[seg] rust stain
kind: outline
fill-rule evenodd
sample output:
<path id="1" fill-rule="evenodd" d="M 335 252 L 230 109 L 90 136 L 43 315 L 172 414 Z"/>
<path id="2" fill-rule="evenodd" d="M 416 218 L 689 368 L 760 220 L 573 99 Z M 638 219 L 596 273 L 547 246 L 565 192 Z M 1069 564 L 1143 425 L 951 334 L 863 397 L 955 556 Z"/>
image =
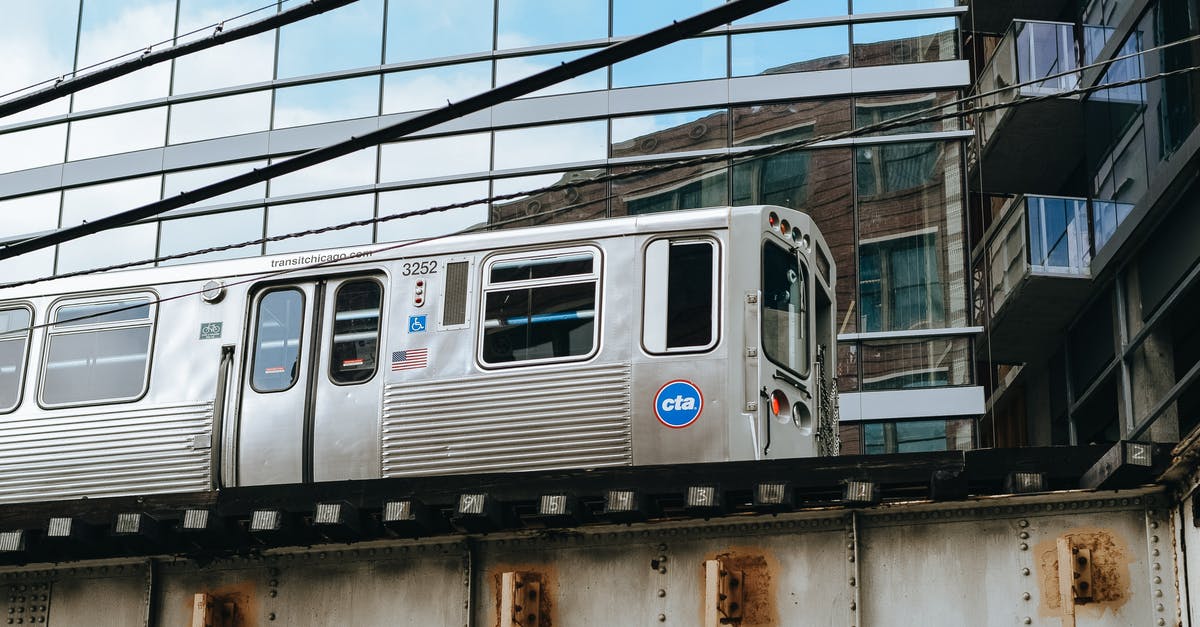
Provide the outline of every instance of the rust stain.
<path id="1" fill-rule="evenodd" d="M 537 627 L 552 627 L 555 621 L 554 607 L 551 600 L 557 596 L 558 575 L 557 570 L 554 566 L 547 564 L 499 564 L 494 566 L 487 571 L 486 580 L 491 582 L 494 600 L 493 611 L 495 627 L 500 627 L 500 611 L 502 600 L 502 577 L 504 572 L 515 572 L 527 581 L 535 581 L 539 583 L 541 588 L 541 595 L 539 601 L 539 623 Z"/>
<path id="2" fill-rule="evenodd" d="M 1125 541 L 1110 529 L 1100 528 L 1076 528 L 1062 535 L 1070 540 L 1074 546 L 1090 549 L 1092 562 L 1092 588 L 1093 600 L 1075 603 L 1076 616 L 1100 617 L 1107 609 L 1114 612 L 1127 603 L 1131 595 L 1130 552 Z M 1041 601 L 1039 612 L 1041 616 L 1059 616 L 1063 615 L 1058 580 L 1057 538 L 1051 538 L 1035 544 L 1034 555 L 1037 565 L 1037 579 Z"/>
<path id="3" fill-rule="evenodd" d="M 213 624 L 217 627 L 257 627 L 256 618 L 258 614 L 258 601 L 256 593 L 256 586 L 253 579 L 214 588 L 206 586 L 194 592 L 205 593 L 211 597 L 219 619 Z M 190 593 L 182 600 L 187 609 L 185 615 L 189 617 L 187 625 L 190 627 L 193 603 L 193 593 Z M 235 610 L 232 617 L 225 616 L 223 609 L 231 605 Z"/>
<path id="4" fill-rule="evenodd" d="M 771 554 L 760 548 L 754 547 L 730 547 L 725 550 L 706 555 L 705 560 L 717 559 L 722 561 L 728 569 L 744 571 L 743 604 L 743 619 L 738 625 L 742 627 L 773 626 L 780 624 L 779 613 L 775 603 L 776 595 L 776 584 L 773 573 L 780 571 L 777 559 Z M 699 597 L 703 607 L 704 589 L 704 566 L 703 561 L 696 567 L 700 569 L 700 584 Z M 704 610 L 701 606 L 701 617 Z"/>

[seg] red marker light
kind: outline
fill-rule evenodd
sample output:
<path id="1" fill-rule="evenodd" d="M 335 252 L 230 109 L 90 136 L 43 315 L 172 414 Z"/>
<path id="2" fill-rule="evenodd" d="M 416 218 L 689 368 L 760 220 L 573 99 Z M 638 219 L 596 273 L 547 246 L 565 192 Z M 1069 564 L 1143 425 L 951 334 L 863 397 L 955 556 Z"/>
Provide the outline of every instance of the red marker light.
<path id="1" fill-rule="evenodd" d="M 779 222 L 779 218 L 777 214 L 771 211 L 768 216 L 768 222 L 771 227 L 775 227 Z"/>

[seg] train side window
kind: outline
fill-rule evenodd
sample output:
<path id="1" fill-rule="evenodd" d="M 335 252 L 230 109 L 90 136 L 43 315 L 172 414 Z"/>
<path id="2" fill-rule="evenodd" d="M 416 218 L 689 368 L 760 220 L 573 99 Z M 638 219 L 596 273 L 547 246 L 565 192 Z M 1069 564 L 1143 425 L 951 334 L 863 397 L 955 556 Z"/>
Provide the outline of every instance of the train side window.
<path id="1" fill-rule="evenodd" d="M 345 282 L 339 287 L 335 298 L 330 370 L 330 377 L 335 383 L 344 384 L 362 383 L 371 379 L 376 372 L 382 296 L 382 288 L 375 280 Z"/>
<path id="2" fill-rule="evenodd" d="M 251 380 L 252 389 L 257 392 L 275 392 L 290 389 L 298 379 L 304 309 L 304 296 L 300 289 L 293 288 L 271 290 L 262 296 L 259 302 Z"/>
<path id="3" fill-rule="evenodd" d="M 800 376 L 807 376 L 810 362 L 808 323 L 809 307 L 807 301 L 808 269 L 799 263 L 797 255 L 767 240 L 763 245 L 762 264 L 762 342 L 767 358 Z"/>
<path id="4" fill-rule="evenodd" d="M 53 312 L 51 325 L 47 331 L 46 348 L 41 377 L 41 401 L 44 406 L 58 406 L 136 400 L 144 394 L 148 382 L 154 306 L 149 296 L 124 299 L 60 305 Z"/>
<path id="5" fill-rule="evenodd" d="M 0 309 L 0 413 L 6 413 L 15 409 L 20 404 L 21 390 L 30 332 L 31 313 L 29 309 L 24 307 Z"/>
<path id="6" fill-rule="evenodd" d="M 650 353 L 689 352 L 702 351 L 715 347 L 718 337 L 718 254 L 716 242 L 710 239 L 693 239 L 662 239 L 649 242 L 645 252 L 645 275 L 643 309 L 643 346 Z"/>
<path id="7" fill-rule="evenodd" d="M 596 346 L 599 288 L 599 253 L 594 249 L 575 249 L 552 254 L 516 257 L 509 255 L 494 259 L 487 265 L 483 291 L 484 307 L 481 356 L 483 363 L 491 365 L 507 365 L 517 362 L 537 362 L 586 358 L 593 353 Z"/>

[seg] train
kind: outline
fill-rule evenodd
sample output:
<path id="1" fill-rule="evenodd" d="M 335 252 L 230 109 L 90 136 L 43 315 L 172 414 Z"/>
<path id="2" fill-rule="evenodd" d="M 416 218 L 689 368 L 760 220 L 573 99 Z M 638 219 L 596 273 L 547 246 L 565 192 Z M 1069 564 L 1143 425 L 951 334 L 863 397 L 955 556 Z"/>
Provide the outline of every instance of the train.
<path id="1" fill-rule="evenodd" d="M 833 256 L 808 214 L 773 205 L 701 209 L 451 235 L 415 241 L 110 272 L 0 289 L 0 502 L 9 503 L 206 491 L 234 487 L 407 477 L 791 458 L 837 454 Z"/>

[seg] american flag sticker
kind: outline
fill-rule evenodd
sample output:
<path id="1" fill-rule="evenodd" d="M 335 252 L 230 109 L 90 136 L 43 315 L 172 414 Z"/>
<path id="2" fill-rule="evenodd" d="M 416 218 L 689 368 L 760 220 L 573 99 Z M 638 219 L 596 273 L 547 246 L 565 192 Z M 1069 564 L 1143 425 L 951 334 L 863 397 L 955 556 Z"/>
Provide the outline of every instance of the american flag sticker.
<path id="1" fill-rule="evenodd" d="M 421 348 L 417 349 L 409 349 L 392 352 L 391 370 L 395 371 L 426 368 L 428 361 L 428 348 Z"/>

